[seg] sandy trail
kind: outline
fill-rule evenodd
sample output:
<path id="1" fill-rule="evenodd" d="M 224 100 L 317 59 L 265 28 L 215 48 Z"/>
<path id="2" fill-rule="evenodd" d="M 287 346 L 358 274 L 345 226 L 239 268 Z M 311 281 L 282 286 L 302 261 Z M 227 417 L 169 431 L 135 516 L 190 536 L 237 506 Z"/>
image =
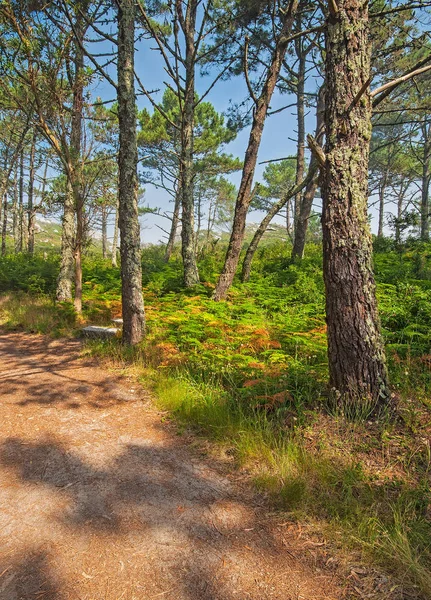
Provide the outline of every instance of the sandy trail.
<path id="1" fill-rule="evenodd" d="M 184 441 L 162 424 L 160 416 L 151 406 L 145 391 L 90 361 L 79 358 L 80 344 L 75 340 L 60 341 L 19 333 L 2 333 L 0 343 L 0 600 L 134 600 L 227 600 L 240 599 L 327 600 L 344 598 L 341 586 L 336 585 L 334 573 L 300 559 L 285 532 L 233 479 L 207 460 L 197 458 Z"/>

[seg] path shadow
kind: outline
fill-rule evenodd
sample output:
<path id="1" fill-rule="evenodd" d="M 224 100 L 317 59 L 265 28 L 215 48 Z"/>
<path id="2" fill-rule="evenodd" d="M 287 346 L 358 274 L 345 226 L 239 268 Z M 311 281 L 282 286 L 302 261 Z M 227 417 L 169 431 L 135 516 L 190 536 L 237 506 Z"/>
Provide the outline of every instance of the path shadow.
<path id="1" fill-rule="evenodd" d="M 60 589 L 58 574 L 53 572 L 52 568 L 49 563 L 49 557 L 45 551 L 38 550 L 32 551 L 30 550 L 24 554 L 12 556 L 9 560 L 5 560 L 0 563 L 0 596 L 1 600 L 33 600 L 37 599 L 50 600 L 65 600 L 65 596 Z"/>
<path id="2" fill-rule="evenodd" d="M 96 468 L 54 439 L 46 439 L 32 444 L 19 438 L 8 438 L 0 448 L 0 465 L 24 482 L 46 486 L 67 499 L 67 503 L 61 502 L 62 511 L 49 517 L 75 532 L 104 535 L 104 539 L 132 534 L 144 541 L 168 548 L 178 547 L 180 567 L 174 569 L 184 598 L 211 600 L 231 600 L 234 596 L 217 579 L 216 572 L 222 556 L 236 544 L 240 547 L 250 542 L 250 533 L 245 533 L 254 523 L 246 519 L 228 524 L 218 521 L 212 507 L 219 501 L 235 501 L 228 483 L 216 477 L 212 471 L 202 472 L 202 465 L 194 466 L 185 452 L 179 447 L 130 444 L 107 468 Z M 258 545 L 260 551 L 277 558 L 272 548 L 272 540 L 255 534 L 253 543 Z M 50 598 L 60 598 L 54 586 Z M 35 565 L 41 564 L 43 558 L 39 558 Z"/>
<path id="3" fill-rule="evenodd" d="M 34 404 L 45 406 L 62 406 L 73 409 L 77 409 L 84 404 L 95 408 L 102 409 L 112 405 L 126 402 L 137 399 L 118 385 L 118 377 L 110 376 L 104 372 L 102 377 L 97 377 L 89 370 L 97 366 L 94 360 L 84 360 L 80 357 L 81 343 L 75 340 L 51 340 L 45 336 L 25 337 L 21 334 L 0 334 L 0 352 L 2 363 L 2 372 L 0 376 L 0 394 L 7 402 L 14 394 L 21 399 L 15 402 L 22 407 Z"/>

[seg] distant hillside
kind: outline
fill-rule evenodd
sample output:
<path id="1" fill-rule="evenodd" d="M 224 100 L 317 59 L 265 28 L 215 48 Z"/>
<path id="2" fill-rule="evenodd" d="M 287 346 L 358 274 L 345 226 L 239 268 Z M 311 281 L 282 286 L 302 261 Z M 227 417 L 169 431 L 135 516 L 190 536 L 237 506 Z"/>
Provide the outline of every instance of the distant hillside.
<path id="1" fill-rule="evenodd" d="M 56 253 L 60 251 L 61 245 L 61 224 L 53 220 L 37 217 L 36 223 L 35 240 L 35 251 L 38 252 Z M 89 248 L 90 253 L 101 254 L 101 241 L 98 237 L 97 232 L 91 236 L 91 244 Z M 12 232 L 8 230 L 7 243 L 8 251 L 13 251 L 14 243 L 12 237 Z"/>

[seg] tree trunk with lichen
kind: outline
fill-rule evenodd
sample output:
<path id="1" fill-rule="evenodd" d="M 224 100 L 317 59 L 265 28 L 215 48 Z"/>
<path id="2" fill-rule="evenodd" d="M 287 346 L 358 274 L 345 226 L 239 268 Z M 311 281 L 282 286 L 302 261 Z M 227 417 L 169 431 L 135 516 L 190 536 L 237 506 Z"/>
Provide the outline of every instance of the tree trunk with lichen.
<path id="1" fill-rule="evenodd" d="M 60 272 L 57 280 L 56 295 L 57 301 L 64 302 L 72 302 L 73 294 L 74 264 L 74 248 L 75 226 L 75 220 L 74 199 L 70 181 L 67 181 L 63 210 L 61 247 L 60 264 Z"/>
<path id="2" fill-rule="evenodd" d="M 119 153 L 118 157 L 119 179 L 119 217 L 122 295 L 123 343 L 134 346 L 143 339 L 145 325 L 142 286 L 142 274 L 140 240 L 140 230 L 138 214 L 138 185 L 137 168 L 138 160 L 135 89 L 134 84 L 134 58 L 135 16 L 133 0 L 120 0 L 118 4 L 118 60 L 117 64 L 118 84 L 117 90 L 119 129 Z"/>
<path id="3" fill-rule="evenodd" d="M 219 301 L 225 298 L 234 278 L 239 260 L 244 237 L 247 214 L 252 197 L 252 187 L 259 149 L 267 113 L 277 82 L 282 64 L 287 50 L 289 35 L 297 12 L 297 0 L 293 0 L 289 6 L 287 13 L 285 14 L 283 27 L 277 42 L 261 93 L 256 103 L 253 117 L 253 121 L 245 157 L 241 180 L 235 207 L 235 212 L 229 244 L 223 268 L 213 295 L 214 301 Z"/>
<path id="4" fill-rule="evenodd" d="M 370 46 L 367 4 L 359 0 L 338 0 L 331 7 L 326 30 L 326 101 L 325 118 L 326 140 L 326 162 L 322 171 L 324 278 L 326 293 L 326 305 L 330 383 L 332 394 L 340 406 L 363 416 L 387 404 L 389 399 L 384 347 L 381 335 L 376 302 L 372 262 L 372 242 L 367 217 L 367 196 L 369 145 L 371 133 L 371 107 L 368 82 L 370 75 Z"/>

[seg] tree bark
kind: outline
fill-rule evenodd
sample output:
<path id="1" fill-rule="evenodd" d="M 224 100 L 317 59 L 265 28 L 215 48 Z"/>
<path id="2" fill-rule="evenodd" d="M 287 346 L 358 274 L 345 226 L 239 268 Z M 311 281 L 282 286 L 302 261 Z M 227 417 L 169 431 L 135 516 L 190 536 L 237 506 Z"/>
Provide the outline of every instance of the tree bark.
<path id="1" fill-rule="evenodd" d="M 406 183 L 401 182 L 399 192 L 397 196 L 397 217 L 395 221 L 395 242 L 398 247 L 401 243 L 402 239 L 402 233 L 401 220 L 402 222 L 404 200 L 405 194 L 408 189 L 410 182 L 409 181 Z"/>
<path id="2" fill-rule="evenodd" d="M 28 233 L 27 250 L 30 255 L 34 255 L 35 229 L 34 195 L 35 167 L 36 134 L 34 131 L 31 145 L 30 156 L 29 174 L 28 191 L 28 204 L 27 208 L 28 222 Z"/>
<path id="3" fill-rule="evenodd" d="M 138 215 L 138 186 L 137 167 L 138 161 L 136 119 L 136 107 L 134 81 L 134 51 L 135 17 L 133 0 L 118 0 L 118 84 L 117 91 L 119 126 L 119 153 L 118 157 L 119 175 L 119 217 L 122 290 L 123 342 L 133 346 L 142 340 L 145 326 L 142 287 L 142 275 L 140 241 L 140 229 Z"/>
<path id="4" fill-rule="evenodd" d="M 389 174 L 388 170 L 386 170 L 383 175 L 383 178 L 380 186 L 379 187 L 379 211 L 378 230 L 377 237 L 382 238 L 383 236 L 384 217 L 385 197 L 386 190 Z"/>
<path id="5" fill-rule="evenodd" d="M 422 126 L 422 130 L 424 138 L 424 143 L 422 163 L 422 186 L 421 195 L 420 218 L 420 237 L 422 241 L 429 241 L 430 234 L 429 219 L 429 214 L 430 210 L 429 203 L 429 191 L 431 179 L 431 174 L 430 170 L 431 162 L 431 137 L 430 135 L 431 125 L 426 124 Z"/>
<path id="6" fill-rule="evenodd" d="M 102 241 L 102 255 L 103 259 L 107 259 L 107 210 L 106 206 L 102 205 L 101 209 Z"/>
<path id="7" fill-rule="evenodd" d="M 86 27 L 83 16 L 79 13 L 75 21 L 74 61 L 74 72 L 73 101 L 71 123 L 70 150 L 70 161 L 68 175 L 71 179 L 71 185 L 74 198 L 76 217 L 76 230 L 74 242 L 74 258 L 75 264 L 74 281 L 75 285 L 74 296 L 74 308 L 78 314 L 82 312 L 82 252 L 84 233 L 84 187 L 82 157 L 83 118 L 84 96 L 84 54 L 82 46 Z M 86 10 L 86 6 L 82 6 L 81 10 Z"/>
<path id="8" fill-rule="evenodd" d="M 288 236 L 290 236 L 292 232 L 291 217 L 291 200 L 289 199 L 286 205 L 286 229 Z"/>
<path id="9" fill-rule="evenodd" d="M 254 174 L 267 111 L 276 85 L 282 64 L 288 46 L 287 38 L 295 19 L 297 7 L 297 0 L 292 0 L 286 13 L 284 23 L 275 48 L 271 63 L 268 69 L 264 85 L 256 104 L 247 148 L 245 156 L 241 180 L 235 207 L 235 212 L 229 244 L 223 268 L 212 298 L 217 301 L 224 299 L 233 281 L 239 260 L 244 237 L 247 214 L 251 199 L 251 193 Z"/>
<path id="10" fill-rule="evenodd" d="M 1 255 L 5 257 L 7 248 L 6 247 L 7 232 L 8 216 L 8 203 L 7 196 L 6 194 L 4 195 L 3 212 L 2 235 L 1 250 Z"/>
<path id="11" fill-rule="evenodd" d="M 181 231 L 182 247 L 182 254 L 184 273 L 184 287 L 191 287 L 199 283 L 199 276 L 196 258 L 194 239 L 194 184 L 193 163 L 194 141 L 195 67 L 195 32 L 198 0 L 188 0 L 186 15 L 182 26 L 184 31 L 185 41 L 185 90 L 184 94 L 181 127 L 180 183 L 182 202 L 182 227 Z"/>
<path id="12" fill-rule="evenodd" d="M 301 201 L 299 214 L 294 233 L 294 241 L 292 251 L 292 260 L 303 259 L 308 225 L 314 199 L 318 186 L 319 177 L 315 176 L 308 183 Z M 316 112 L 316 124 L 315 137 L 318 144 L 322 143 L 324 135 L 324 121 L 325 99 L 324 100 L 325 91 L 324 84 L 319 91 Z M 312 155 L 311 161 L 315 160 Z"/>
<path id="13" fill-rule="evenodd" d="M 57 301 L 62 302 L 71 302 L 73 298 L 74 261 L 75 214 L 74 199 L 70 181 L 68 180 L 66 186 L 65 198 L 64 202 L 62 224 L 61 256 L 60 261 L 60 272 L 57 280 L 56 297 Z"/>
<path id="14" fill-rule="evenodd" d="M 23 241 L 24 231 L 24 222 L 23 224 L 24 214 L 23 200 L 24 194 L 24 153 L 22 150 L 20 154 L 19 173 L 19 186 L 18 209 L 18 235 L 17 252 L 22 252 L 24 246 Z"/>
<path id="15" fill-rule="evenodd" d="M 14 176 L 13 192 L 12 215 L 12 232 L 14 248 L 16 252 L 18 239 L 17 234 L 18 212 L 18 162 L 15 167 Z"/>
<path id="16" fill-rule="evenodd" d="M 112 246 L 111 259 L 111 263 L 113 267 L 117 267 L 117 249 L 118 245 L 119 223 L 119 214 L 118 199 L 117 195 L 117 203 L 115 209 L 115 217 L 113 237 Z"/>
<path id="17" fill-rule="evenodd" d="M 305 163 L 305 82 L 306 60 L 306 54 L 303 50 L 303 38 L 298 38 L 295 42 L 295 48 L 298 59 L 298 65 L 297 88 L 296 92 L 297 96 L 297 125 L 298 129 L 297 150 L 296 179 L 296 184 L 298 184 L 304 179 Z M 299 219 L 301 204 L 301 200 L 302 194 L 300 193 L 295 196 L 294 203 L 294 235 L 296 230 Z M 301 18 L 299 18 L 298 27 L 300 31 L 301 23 Z"/>
<path id="18" fill-rule="evenodd" d="M 361 0 L 338 0 L 327 21 L 325 70 L 327 83 L 325 116 L 326 142 L 326 161 L 322 173 L 324 277 L 326 293 L 326 305 L 330 383 L 332 395 L 344 410 L 350 409 L 354 414 L 366 416 L 389 401 L 387 374 L 384 349 L 377 310 L 372 265 L 372 242 L 367 217 L 367 200 L 369 145 L 371 134 L 371 107 L 368 82 L 370 75 L 370 46 L 368 20 L 368 5 Z"/>
<path id="19" fill-rule="evenodd" d="M 173 252 L 176 237 L 180 218 L 181 198 L 180 185 L 176 192 L 174 207 L 171 226 L 170 233 L 164 256 L 165 261 L 168 262 Z"/>

